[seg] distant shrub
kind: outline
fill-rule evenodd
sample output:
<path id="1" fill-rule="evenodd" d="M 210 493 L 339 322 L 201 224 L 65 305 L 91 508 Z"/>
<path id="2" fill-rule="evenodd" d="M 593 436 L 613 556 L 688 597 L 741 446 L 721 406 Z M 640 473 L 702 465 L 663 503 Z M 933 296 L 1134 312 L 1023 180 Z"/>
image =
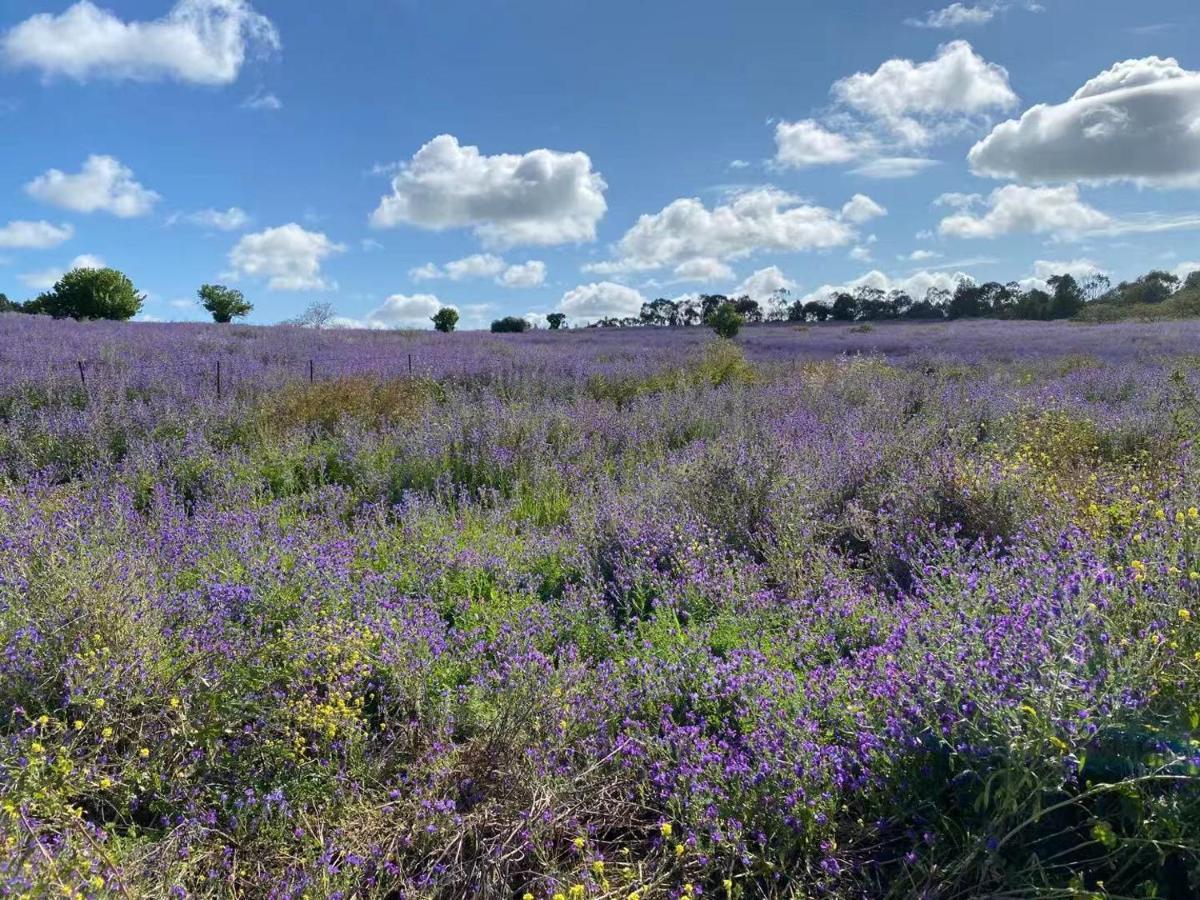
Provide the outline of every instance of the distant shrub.
<path id="1" fill-rule="evenodd" d="M 202 307 L 212 315 L 214 322 L 227 325 L 234 318 L 247 316 L 253 309 L 253 305 L 247 301 L 241 291 L 217 284 L 203 284 L 198 292 Z"/>
<path id="2" fill-rule="evenodd" d="M 52 316 L 56 318 L 128 320 L 140 311 L 144 299 L 127 276 L 113 268 L 75 268 L 63 275 L 49 291 L 24 306 L 25 311 Z"/>
<path id="3" fill-rule="evenodd" d="M 459 318 L 459 314 L 456 309 L 449 307 L 445 307 L 440 309 L 431 319 L 436 330 L 443 333 L 450 333 L 454 331 L 457 325 Z"/>
<path id="4" fill-rule="evenodd" d="M 559 312 L 551 313 L 546 316 L 547 323 L 550 330 L 560 330 L 564 328 L 567 318 L 565 314 Z"/>
<path id="5" fill-rule="evenodd" d="M 531 325 L 527 320 L 521 317 L 513 316 L 508 316 L 492 322 L 490 327 L 491 333 L 522 333 L 530 329 Z"/>
<path id="6" fill-rule="evenodd" d="M 727 302 L 718 308 L 709 318 L 709 325 L 718 336 L 728 339 L 732 339 L 736 337 L 746 320 L 733 304 Z"/>

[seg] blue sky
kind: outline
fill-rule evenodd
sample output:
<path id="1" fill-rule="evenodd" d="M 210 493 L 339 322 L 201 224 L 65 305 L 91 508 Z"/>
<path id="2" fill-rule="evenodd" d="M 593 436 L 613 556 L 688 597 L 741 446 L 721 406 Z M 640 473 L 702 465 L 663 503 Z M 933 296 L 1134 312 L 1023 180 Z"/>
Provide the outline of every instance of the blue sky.
<path id="1" fill-rule="evenodd" d="M 966 274 L 981 280 L 1037 279 L 1060 270 L 1130 277 L 1154 267 L 1184 271 L 1200 258 L 1200 9 L 1192 0 L 1004 0 L 938 4 L 852 0 L 831 5 L 788 1 L 352 0 L 334 4 L 232 0 L 113 0 L 95 5 L 48 0 L 5 0 L 0 12 L 0 290 L 15 298 L 31 297 L 75 261 L 118 266 L 148 293 L 147 318 L 203 318 L 193 299 L 202 281 L 235 284 L 256 304 L 250 322 L 269 323 L 294 315 L 314 300 L 331 302 L 345 321 L 383 328 L 420 325 L 438 305 L 455 305 L 474 328 L 499 315 L 566 311 L 574 322 L 634 311 L 642 299 L 701 291 L 765 295 L 782 286 L 798 298 L 861 281 L 918 292 Z"/>

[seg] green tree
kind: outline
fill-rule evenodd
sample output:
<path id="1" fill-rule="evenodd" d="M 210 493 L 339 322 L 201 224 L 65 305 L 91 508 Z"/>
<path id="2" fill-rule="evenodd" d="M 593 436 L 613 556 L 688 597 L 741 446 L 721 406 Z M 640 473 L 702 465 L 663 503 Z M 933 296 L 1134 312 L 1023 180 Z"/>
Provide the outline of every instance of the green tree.
<path id="1" fill-rule="evenodd" d="M 745 321 L 742 315 L 738 312 L 733 303 L 725 302 L 709 318 L 708 323 L 717 335 L 723 338 L 732 339 L 736 337 Z"/>
<path id="2" fill-rule="evenodd" d="M 831 318 L 836 321 L 853 321 L 857 318 L 858 306 L 855 297 L 849 293 L 843 291 L 836 295 L 830 312 Z"/>
<path id="3" fill-rule="evenodd" d="M 15 312 L 20 311 L 21 307 L 20 304 L 10 301 L 4 293 L 0 292 L 0 313 L 9 312 Z"/>
<path id="4" fill-rule="evenodd" d="M 253 305 L 247 301 L 241 291 L 217 284 L 203 284 L 197 293 L 204 309 L 212 315 L 214 322 L 224 324 L 231 322 L 233 318 L 246 316 L 253 309 Z"/>
<path id="5" fill-rule="evenodd" d="M 459 314 L 457 310 L 450 307 L 442 307 L 431 319 L 436 330 L 443 333 L 450 333 L 454 331 L 459 320 Z"/>
<path id="6" fill-rule="evenodd" d="M 530 329 L 530 324 L 527 320 L 521 317 L 513 316 L 508 316 L 492 322 L 490 329 L 492 333 L 522 333 Z"/>
<path id="7" fill-rule="evenodd" d="M 64 274 L 52 288 L 24 306 L 28 312 L 47 314 L 58 318 L 128 320 L 139 312 L 145 298 L 139 293 L 126 275 L 112 268 L 76 268 Z"/>
<path id="8" fill-rule="evenodd" d="M 1046 282 L 1053 291 L 1050 312 L 1050 318 L 1069 318 L 1077 314 L 1085 305 L 1086 297 L 1074 277 L 1069 274 L 1058 276 L 1053 276 Z"/>
<path id="9" fill-rule="evenodd" d="M 547 315 L 546 319 L 550 330 L 561 330 L 564 326 L 568 317 L 560 312 L 555 312 Z"/>

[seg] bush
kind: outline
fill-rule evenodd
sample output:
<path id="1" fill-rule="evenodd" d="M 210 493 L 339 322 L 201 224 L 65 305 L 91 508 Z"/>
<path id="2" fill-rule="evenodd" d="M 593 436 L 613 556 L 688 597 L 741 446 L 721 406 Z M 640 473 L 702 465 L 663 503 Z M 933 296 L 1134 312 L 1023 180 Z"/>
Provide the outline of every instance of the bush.
<path id="1" fill-rule="evenodd" d="M 491 333 L 522 333 L 530 329 L 530 323 L 524 318 L 513 316 L 508 316 L 492 322 L 490 327 Z"/>
<path id="2" fill-rule="evenodd" d="M 739 313 L 732 303 L 724 303 L 710 318 L 709 323 L 715 333 L 722 338 L 732 339 L 736 337 L 745 321 L 744 317 Z"/>
<path id="3" fill-rule="evenodd" d="M 457 325 L 459 318 L 459 313 L 455 309 L 448 307 L 444 307 L 439 310 L 431 319 L 436 330 L 443 333 L 450 333 L 454 331 Z"/>
<path id="4" fill-rule="evenodd" d="M 231 322 L 233 318 L 246 316 L 253 309 L 253 305 L 246 301 L 241 291 L 228 288 L 223 285 L 205 284 L 197 291 L 204 309 L 212 315 L 214 322 L 224 324 Z"/>
<path id="5" fill-rule="evenodd" d="M 129 320 L 140 311 L 144 299 L 126 275 L 112 268 L 76 268 L 64 274 L 50 291 L 44 293 L 24 306 L 28 312 L 51 315 L 56 318 Z"/>
<path id="6" fill-rule="evenodd" d="M 547 315 L 546 319 L 550 330 L 561 330 L 565 325 L 567 317 L 564 313 L 555 312 Z"/>

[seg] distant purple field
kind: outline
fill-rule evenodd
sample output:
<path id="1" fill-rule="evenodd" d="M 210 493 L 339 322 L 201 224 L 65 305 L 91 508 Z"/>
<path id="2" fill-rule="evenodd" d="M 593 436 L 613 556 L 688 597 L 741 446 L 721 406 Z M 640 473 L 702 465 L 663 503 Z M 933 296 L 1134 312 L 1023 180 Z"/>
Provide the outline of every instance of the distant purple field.
<path id="1" fill-rule="evenodd" d="M 699 328 L 443 334 L 75 322 L 0 315 L 0 896 L 575 900 L 1200 896 L 1200 323 L 1082 325 L 1003 322 L 752 327 L 730 342 Z"/>

